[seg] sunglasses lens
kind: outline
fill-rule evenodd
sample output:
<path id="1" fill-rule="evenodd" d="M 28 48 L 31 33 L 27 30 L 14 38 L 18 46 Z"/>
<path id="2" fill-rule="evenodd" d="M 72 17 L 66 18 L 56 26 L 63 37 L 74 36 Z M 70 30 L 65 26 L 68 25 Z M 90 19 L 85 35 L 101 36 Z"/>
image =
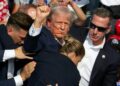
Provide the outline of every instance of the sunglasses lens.
<path id="1" fill-rule="evenodd" d="M 101 32 L 105 32 L 106 30 L 106 28 L 100 27 L 98 27 L 98 30 Z"/>
<path id="2" fill-rule="evenodd" d="M 93 29 L 97 28 L 99 30 L 97 31 L 104 32 L 106 31 L 106 28 L 97 26 L 91 22 L 90 24 L 90 28 Z"/>

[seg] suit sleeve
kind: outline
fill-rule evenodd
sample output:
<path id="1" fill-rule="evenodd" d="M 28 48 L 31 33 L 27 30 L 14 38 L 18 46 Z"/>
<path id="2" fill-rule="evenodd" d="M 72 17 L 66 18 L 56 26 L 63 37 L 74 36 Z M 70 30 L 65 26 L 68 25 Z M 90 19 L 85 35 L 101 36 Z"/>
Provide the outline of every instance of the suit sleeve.
<path id="1" fill-rule="evenodd" d="M 3 61 L 4 50 L 0 50 L 0 62 L 4 62 Z"/>
<path id="2" fill-rule="evenodd" d="M 16 86 L 15 83 L 14 79 L 13 78 L 11 79 L 5 80 L 1 80 L 0 82 L 0 86 Z"/>
<path id="3" fill-rule="evenodd" d="M 34 37 L 33 37 L 29 35 L 27 35 L 26 39 L 25 39 L 23 47 L 26 52 L 30 52 L 31 53 L 36 52 L 40 49 L 38 49 L 39 35 Z"/>
<path id="4" fill-rule="evenodd" d="M 24 43 L 23 47 L 26 52 L 31 52 L 29 53 L 34 52 L 32 53 L 39 51 L 41 48 L 41 43 L 39 43 L 39 39 L 41 34 L 41 32 L 43 28 L 44 27 L 40 27 L 40 29 L 38 30 L 34 30 L 33 27 L 31 27 L 28 34 L 27 35 L 25 41 L 24 39 Z"/>

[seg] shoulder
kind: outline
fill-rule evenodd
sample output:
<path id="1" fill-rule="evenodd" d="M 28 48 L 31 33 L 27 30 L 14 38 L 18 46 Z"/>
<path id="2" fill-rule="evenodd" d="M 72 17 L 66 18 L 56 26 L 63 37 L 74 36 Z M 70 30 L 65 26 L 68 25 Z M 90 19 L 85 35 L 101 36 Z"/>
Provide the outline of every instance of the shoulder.
<path id="1" fill-rule="evenodd" d="M 103 49 L 104 51 L 107 55 L 109 57 L 110 61 L 115 62 L 119 62 L 120 60 L 120 53 L 118 52 L 111 46 L 110 42 L 106 42 L 104 48 Z"/>

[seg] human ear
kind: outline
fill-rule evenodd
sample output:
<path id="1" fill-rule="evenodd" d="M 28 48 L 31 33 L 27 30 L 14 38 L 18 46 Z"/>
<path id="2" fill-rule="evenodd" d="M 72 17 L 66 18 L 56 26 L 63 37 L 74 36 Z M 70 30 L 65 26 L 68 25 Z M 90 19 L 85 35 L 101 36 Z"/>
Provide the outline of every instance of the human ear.
<path id="1" fill-rule="evenodd" d="M 12 27 L 8 27 L 7 32 L 10 36 L 11 33 L 12 35 L 13 29 Z"/>
<path id="2" fill-rule="evenodd" d="M 106 34 L 110 33 L 112 29 L 111 26 L 109 26 L 106 31 Z"/>

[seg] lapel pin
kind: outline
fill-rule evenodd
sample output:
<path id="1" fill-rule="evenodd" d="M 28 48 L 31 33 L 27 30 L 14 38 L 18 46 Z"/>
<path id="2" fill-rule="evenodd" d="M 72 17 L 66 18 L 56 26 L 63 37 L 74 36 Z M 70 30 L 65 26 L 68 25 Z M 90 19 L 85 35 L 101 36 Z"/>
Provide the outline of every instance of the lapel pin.
<path id="1" fill-rule="evenodd" d="M 105 55 L 102 55 L 102 58 L 105 59 Z"/>

